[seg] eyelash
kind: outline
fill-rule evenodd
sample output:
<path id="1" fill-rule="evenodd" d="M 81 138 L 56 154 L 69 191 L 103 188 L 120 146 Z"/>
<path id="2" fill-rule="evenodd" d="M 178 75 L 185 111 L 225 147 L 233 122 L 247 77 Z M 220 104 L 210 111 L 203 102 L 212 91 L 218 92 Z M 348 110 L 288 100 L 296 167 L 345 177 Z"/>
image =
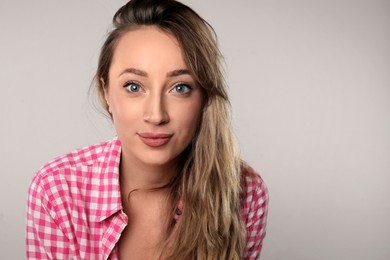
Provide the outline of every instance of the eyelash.
<path id="1" fill-rule="evenodd" d="M 187 84 L 183 83 L 178 83 L 176 84 L 175 84 L 171 90 L 172 91 L 180 95 L 187 95 L 191 92 L 192 88 L 192 87 Z M 174 90 L 178 87 L 180 86 L 184 86 L 184 88 L 188 88 L 186 89 L 188 90 L 183 93 L 181 93 Z"/>
<path id="2" fill-rule="evenodd" d="M 174 85 L 169 92 L 177 93 L 179 95 L 187 95 L 191 92 L 192 88 L 191 86 L 185 83 L 181 82 Z M 124 89 L 125 87 L 127 91 L 131 93 L 138 93 L 144 90 L 139 82 L 135 81 L 129 81 L 124 84 Z M 182 86 L 187 89 L 183 92 L 179 92 L 175 89 L 180 86 Z M 134 91 L 134 90 L 130 88 L 133 86 L 135 86 L 139 88 L 138 91 Z"/>
<path id="3" fill-rule="evenodd" d="M 130 82 L 126 82 L 124 86 L 124 89 L 125 87 L 127 91 L 133 93 L 137 93 L 141 91 L 142 90 L 144 89 L 142 88 L 140 83 L 135 81 L 128 81 Z M 135 85 L 139 87 L 140 89 L 140 91 L 132 91 L 131 86 L 132 86 Z"/>

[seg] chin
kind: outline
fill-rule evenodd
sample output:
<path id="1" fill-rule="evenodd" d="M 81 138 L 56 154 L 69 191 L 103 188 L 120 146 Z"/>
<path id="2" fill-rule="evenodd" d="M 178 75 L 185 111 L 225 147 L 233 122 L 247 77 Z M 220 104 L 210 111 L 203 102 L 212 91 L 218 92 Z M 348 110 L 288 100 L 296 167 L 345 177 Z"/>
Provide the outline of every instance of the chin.
<path id="1" fill-rule="evenodd" d="M 164 154 L 153 153 L 146 156 L 141 159 L 141 160 L 145 165 L 156 166 L 162 166 L 160 167 L 166 166 L 173 163 L 174 162 L 176 157 L 174 157 L 170 155 Z"/>

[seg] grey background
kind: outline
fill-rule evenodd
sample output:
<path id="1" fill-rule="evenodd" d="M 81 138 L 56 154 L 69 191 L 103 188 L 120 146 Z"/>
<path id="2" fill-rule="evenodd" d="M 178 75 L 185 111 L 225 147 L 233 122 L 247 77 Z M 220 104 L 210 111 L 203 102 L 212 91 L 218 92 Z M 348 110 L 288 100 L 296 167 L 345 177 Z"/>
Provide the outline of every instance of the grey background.
<path id="1" fill-rule="evenodd" d="M 218 33 L 221 48 L 226 60 L 226 72 L 231 94 L 235 129 L 240 140 L 243 157 L 262 174 L 270 189 L 269 225 L 262 256 L 263 260 L 323 260 L 328 259 L 381 260 L 390 259 L 390 135 L 390 1 L 380 0 L 260 0 L 226 1 L 184 0 L 211 23 Z M 115 0 L 51 1 L 47 0 L 23 1 L 0 0 L 0 77 L 1 97 L 0 158 L 1 162 L 0 193 L 0 259 L 24 259 L 24 231 L 27 188 L 36 170 L 49 160 L 76 148 L 109 139 L 115 134 L 110 123 L 96 111 L 87 92 L 95 69 L 99 49 L 110 25 L 111 17 L 124 1 Z"/>

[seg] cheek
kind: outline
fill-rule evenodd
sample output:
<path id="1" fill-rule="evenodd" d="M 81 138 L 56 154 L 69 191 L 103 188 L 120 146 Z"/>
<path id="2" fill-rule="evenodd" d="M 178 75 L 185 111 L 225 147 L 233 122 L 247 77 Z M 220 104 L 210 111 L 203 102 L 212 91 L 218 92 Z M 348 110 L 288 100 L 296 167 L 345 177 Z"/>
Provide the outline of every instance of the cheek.
<path id="1" fill-rule="evenodd" d="M 201 105 L 197 104 L 192 104 L 185 109 L 180 110 L 180 113 L 177 114 L 177 118 L 180 123 L 180 128 L 184 130 L 185 128 L 185 133 L 184 133 L 188 138 L 192 138 L 195 133 L 196 129 L 197 130 L 200 119 L 201 113 Z"/>
<path id="2" fill-rule="evenodd" d="M 136 102 L 129 102 L 125 100 L 118 99 L 114 99 L 111 106 L 111 111 L 114 124 L 114 125 L 117 130 L 117 132 L 121 128 L 126 127 L 133 126 L 136 120 L 139 120 L 141 111 L 140 110 L 140 106 L 137 105 Z"/>

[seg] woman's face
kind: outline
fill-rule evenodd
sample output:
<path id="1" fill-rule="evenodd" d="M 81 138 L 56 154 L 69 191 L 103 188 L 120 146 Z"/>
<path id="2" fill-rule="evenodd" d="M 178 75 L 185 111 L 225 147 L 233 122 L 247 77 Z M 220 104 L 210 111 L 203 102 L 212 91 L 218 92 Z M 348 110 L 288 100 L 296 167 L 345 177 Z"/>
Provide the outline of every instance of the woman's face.
<path id="1" fill-rule="evenodd" d="M 184 61 L 179 43 L 173 36 L 153 26 L 145 26 L 128 32 L 121 37 L 115 50 L 109 73 L 109 81 L 105 96 L 118 136 L 122 143 L 122 154 L 132 163 L 159 166 L 171 164 L 188 145 L 194 136 L 198 124 L 202 106 L 202 95 L 201 90 L 190 73 Z"/>

